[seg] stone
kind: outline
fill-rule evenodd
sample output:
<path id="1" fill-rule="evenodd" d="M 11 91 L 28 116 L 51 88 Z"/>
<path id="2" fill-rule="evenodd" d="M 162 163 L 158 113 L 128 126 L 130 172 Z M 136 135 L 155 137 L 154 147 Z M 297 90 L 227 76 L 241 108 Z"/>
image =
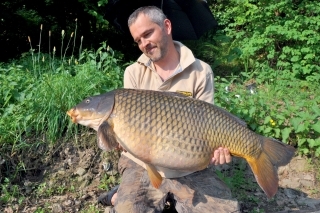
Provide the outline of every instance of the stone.
<path id="1" fill-rule="evenodd" d="M 307 163 L 306 159 L 305 159 L 301 157 L 297 157 L 297 158 L 292 161 L 291 160 L 290 167 L 291 169 L 296 171 L 297 172 L 301 172 L 305 171 L 308 167 L 308 163 Z"/>
<path id="2" fill-rule="evenodd" d="M 281 199 L 277 199 L 276 201 L 277 205 L 282 206 L 285 204 L 285 200 Z"/>
<path id="3" fill-rule="evenodd" d="M 308 180 L 314 181 L 314 177 L 313 176 L 309 174 L 305 174 L 303 178 L 303 179 Z"/>
<path id="4" fill-rule="evenodd" d="M 4 209 L 4 212 L 7 213 L 13 213 L 14 212 L 12 208 L 10 207 L 8 207 Z"/>
<path id="5" fill-rule="evenodd" d="M 303 179 L 301 180 L 300 181 L 301 185 L 305 187 L 310 187 L 314 186 L 314 182 L 310 180 L 307 180 Z"/>
<path id="6" fill-rule="evenodd" d="M 65 206 L 69 207 L 72 206 L 73 203 L 72 200 L 68 200 L 64 201 L 63 205 L 64 203 L 64 207 Z"/>
<path id="7" fill-rule="evenodd" d="M 280 181 L 279 185 L 282 187 L 295 188 L 299 188 L 301 185 L 300 181 L 299 183 L 299 178 L 294 178 L 288 179 L 290 178 L 285 178 L 281 180 Z"/>
<path id="8" fill-rule="evenodd" d="M 305 197 L 307 198 L 301 197 L 303 198 L 299 198 L 295 201 L 300 205 L 306 205 L 314 209 L 316 209 L 316 205 L 320 205 L 320 199 L 315 199 L 309 198 Z"/>
<path id="9" fill-rule="evenodd" d="M 79 176 L 83 176 L 86 172 L 86 170 L 84 168 L 80 167 L 78 167 L 75 173 L 79 175 Z"/>
<path id="10" fill-rule="evenodd" d="M 291 169 L 289 167 L 287 164 L 286 166 L 282 166 L 278 168 L 278 175 L 281 176 L 283 175 L 284 176 L 288 175 L 289 172 L 287 171 Z"/>
<path id="11" fill-rule="evenodd" d="M 293 199 L 297 197 L 298 195 L 298 193 L 294 190 L 289 188 L 285 188 L 284 191 L 285 195 L 290 199 Z"/>
<path id="12" fill-rule="evenodd" d="M 57 203 L 56 203 L 52 205 L 52 213 L 58 213 L 63 212 L 63 209 L 61 205 Z"/>

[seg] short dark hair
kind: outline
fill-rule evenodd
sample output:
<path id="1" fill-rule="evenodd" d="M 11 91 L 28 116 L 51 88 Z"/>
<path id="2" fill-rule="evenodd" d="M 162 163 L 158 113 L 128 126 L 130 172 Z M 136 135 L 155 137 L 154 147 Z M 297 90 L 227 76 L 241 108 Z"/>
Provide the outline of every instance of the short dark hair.
<path id="1" fill-rule="evenodd" d="M 144 6 L 146 7 L 141 7 L 137 9 L 129 16 L 128 21 L 128 27 L 129 27 L 136 21 L 137 17 L 141 14 L 143 14 L 149 17 L 152 22 L 158 24 L 162 29 L 164 25 L 164 20 L 168 18 L 166 16 L 161 9 L 155 6 Z"/>

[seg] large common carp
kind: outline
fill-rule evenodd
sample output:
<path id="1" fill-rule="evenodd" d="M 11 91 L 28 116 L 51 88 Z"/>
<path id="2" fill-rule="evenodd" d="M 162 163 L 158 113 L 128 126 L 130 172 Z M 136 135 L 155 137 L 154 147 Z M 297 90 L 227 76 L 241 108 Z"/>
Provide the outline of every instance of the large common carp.
<path id="1" fill-rule="evenodd" d="M 98 144 L 101 149 L 108 151 L 120 145 L 128 152 L 145 163 L 151 183 L 156 187 L 160 186 L 162 178 L 155 168 L 157 166 L 174 170 L 193 172 L 205 169 L 213 156 L 213 151 L 219 147 L 227 147 L 232 155 L 245 158 L 252 170 L 258 183 L 269 198 L 276 194 L 278 187 L 278 178 L 277 171 L 278 167 L 288 164 L 296 151 L 293 147 L 274 139 L 261 136 L 248 129 L 243 121 L 223 109 L 209 103 L 184 96 L 177 93 L 127 89 L 118 89 L 107 93 L 87 98 L 76 106 L 67 112 L 73 122 L 90 127 L 98 131 Z"/>

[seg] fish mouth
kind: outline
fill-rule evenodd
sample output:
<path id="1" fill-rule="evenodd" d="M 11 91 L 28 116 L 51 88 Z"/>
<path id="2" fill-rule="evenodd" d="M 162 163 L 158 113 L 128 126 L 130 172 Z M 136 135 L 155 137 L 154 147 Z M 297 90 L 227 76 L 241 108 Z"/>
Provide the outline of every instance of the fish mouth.
<path id="1" fill-rule="evenodd" d="M 67 115 L 70 116 L 71 119 L 73 123 L 77 123 L 77 119 L 78 121 L 77 117 L 81 115 L 80 114 L 76 108 L 73 108 L 67 111 Z"/>
<path id="2" fill-rule="evenodd" d="M 95 113 L 83 112 L 83 111 L 76 108 L 73 108 L 67 111 L 67 115 L 70 116 L 71 119 L 73 123 L 75 123 L 90 127 L 97 131 L 99 127 L 103 121 L 103 117 L 99 116 L 98 117 Z"/>

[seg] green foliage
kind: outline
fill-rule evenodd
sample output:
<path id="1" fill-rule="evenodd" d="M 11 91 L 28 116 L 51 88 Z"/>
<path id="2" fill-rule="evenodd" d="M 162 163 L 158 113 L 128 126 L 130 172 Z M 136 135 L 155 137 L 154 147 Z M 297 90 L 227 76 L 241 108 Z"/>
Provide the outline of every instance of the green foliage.
<path id="1" fill-rule="evenodd" d="M 84 213 L 99 213 L 102 211 L 98 211 L 100 210 L 94 205 L 89 205 L 91 206 L 86 207 L 82 210 L 79 212 Z"/>
<path id="2" fill-rule="evenodd" d="M 249 178 L 248 174 L 252 175 L 252 173 L 248 173 L 248 165 L 244 159 L 236 159 L 231 163 L 233 164 L 230 170 L 220 170 L 222 171 L 216 170 L 216 172 L 217 176 L 229 187 L 234 197 L 238 200 L 245 203 L 249 202 L 252 203 L 259 203 L 259 199 L 251 195 L 248 195 L 248 191 L 253 192 L 251 191 L 255 191 L 260 188 L 259 187 L 257 183 L 253 183 L 251 178 Z"/>
<path id="3" fill-rule="evenodd" d="M 119 175 L 114 176 L 114 175 L 103 174 L 101 178 L 100 183 L 98 187 L 98 188 L 109 191 L 112 187 L 120 183 Z"/>
<path id="4" fill-rule="evenodd" d="M 242 73 L 242 80 L 238 79 L 228 80 L 226 78 L 216 77 L 216 104 L 225 108 L 232 113 L 238 116 L 247 122 L 248 126 L 253 130 L 263 135 L 279 139 L 284 142 L 289 143 L 298 147 L 301 153 L 320 156 L 320 119 L 320 95 L 318 86 L 306 81 L 296 80 L 286 80 L 285 76 L 281 76 L 278 80 L 263 84 L 257 83 L 260 81 L 252 81 L 251 76 L 246 73 Z M 268 71 L 259 73 L 268 76 Z M 250 86 L 254 89 L 249 90 Z"/>
<path id="5" fill-rule="evenodd" d="M 5 142 L 15 144 L 19 135 L 23 134 L 27 136 L 31 134 L 42 135 L 44 134 L 50 141 L 54 141 L 65 133 L 67 127 L 70 121 L 66 115 L 66 111 L 88 96 L 102 93 L 122 86 L 122 67 L 118 64 L 122 56 L 116 53 L 104 43 L 97 51 L 84 51 L 81 55 L 79 62 L 76 59 L 73 64 L 63 63 L 52 72 L 51 69 L 44 70 L 38 75 L 34 75 L 29 72 L 23 71 L 23 69 L 30 70 L 21 66 L 10 66 L 1 68 L 0 77 L 2 86 L 0 90 L 1 96 L 0 101 L 1 105 L 0 112 L 1 116 L 0 123 L 1 124 L 0 131 L 2 133 L 0 137 L 0 144 Z M 76 128 L 76 125 L 72 125 L 71 129 Z M 42 66 L 46 68 L 51 66 Z"/>
<path id="6" fill-rule="evenodd" d="M 319 34 L 320 22 L 320 5 L 319 1 L 310 1 L 306 0 L 298 1 L 285 0 L 276 2 L 272 1 L 268 1 L 246 0 L 246 1 L 233 0 L 225 2 L 217 1 L 212 1 L 211 8 L 214 14 L 221 26 L 222 31 L 232 39 L 232 47 L 237 47 L 241 51 L 240 62 L 245 66 L 246 71 L 253 70 L 267 70 L 276 73 L 288 73 L 295 77 L 312 82 L 319 82 L 320 78 L 320 66 L 319 62 L 320 48 L 320 38 Z"/>
<path id="7" fill-rule="evenodd" d="M 1 191 L 0 202 L 6 203 L 10 202 L 14 200 L 17 200 L 20 205 L 26 197 L 21 196 L 21 193 L 18 185 L 13 185 L 11 184 L 9 179 L 5 177 L 4 182 L 1 186 Z"/>
<path id="8" fill-rule="evenodd" d="M 12 139 L 17 137 L 17 133 L 20 132 L 20 133 L 24 131 L 23 129 L 27 129 L 28 123 L 31 118 L 28 112 L 27 106 L 30 101 L 32 101 L 32 93 L 34 85 L 34 81 L 33 77 L 30 72 L 24 71 L 22 66 L 14 65 L 14 64 L 8 67 L 0 67 L 0 113 L 1 117 L 0 122 L 0 143 L 5 141 L 9 143 L 8 139 L 11 138 Z"/>

